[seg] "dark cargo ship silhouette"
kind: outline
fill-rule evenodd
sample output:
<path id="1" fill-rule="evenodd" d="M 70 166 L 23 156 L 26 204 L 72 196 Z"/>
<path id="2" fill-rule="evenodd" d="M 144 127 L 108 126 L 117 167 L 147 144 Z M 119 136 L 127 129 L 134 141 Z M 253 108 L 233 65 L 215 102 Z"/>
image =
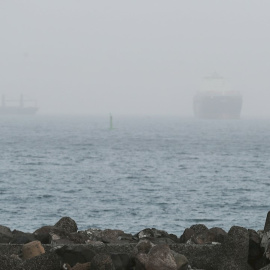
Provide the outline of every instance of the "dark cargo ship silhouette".
<path id="1" fill-rule="evenodd" d="M 195 117 L 199 118 L 214 119 L 236 119 L 240 118 L 241 111 L 242 107 L 242 96 L 240 92 L 231 90 L 231 89 L 227 82 L 224 78 L 215 74 L 209 77 L 205 77 L 202 85 L 202 89 L 194 96 L 193 105 Z"/>
<path id="2" fill-rule="evenodd" d="M 37 110 L 38 112 L 38 108 L 36 105 L 36 101 L 34 100 L 24 99 L 22 94 L 19 100 L 11 100 L 9 99 L 7 100 L 3 94 L 2 99 L 1 105 L 0 108 L 0 115 L 31 115 L 36 114 Z M 25 106 L 25 102 L 34 102 L 34 105 L 32 106 Z M 8 101 L 8 105 L 7 104 Z M 15 105 L 14 103 L 15 101 Z"/>

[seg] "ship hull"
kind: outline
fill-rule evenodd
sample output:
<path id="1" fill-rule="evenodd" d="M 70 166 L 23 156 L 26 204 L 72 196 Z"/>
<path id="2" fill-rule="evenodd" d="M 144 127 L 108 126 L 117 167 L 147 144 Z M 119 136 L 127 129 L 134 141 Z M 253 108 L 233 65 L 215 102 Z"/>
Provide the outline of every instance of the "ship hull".
<path id="1" fill-rule="evenodd" d="M 38 109 L 39 108 L 33 107 L 28 107 L 24 108 L 20 107 L 0 107 L 0 115 L 33 115 L 37 113 Z"/>
<path id="2" fill-rule="evenodd" d="M 195 117 L 199 118 L 212 119 L 239 119 L 240 117 L 242 105 L 242 96 L 235 95 L 229 96 L 231 95 L 209 95 L 197 94 L 194 98 L 194 111 Z"/>

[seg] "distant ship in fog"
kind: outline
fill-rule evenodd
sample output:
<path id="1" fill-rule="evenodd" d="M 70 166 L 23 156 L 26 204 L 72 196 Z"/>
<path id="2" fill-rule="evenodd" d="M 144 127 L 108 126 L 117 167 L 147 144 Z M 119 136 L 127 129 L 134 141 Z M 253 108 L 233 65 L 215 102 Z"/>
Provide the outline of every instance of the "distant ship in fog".
<path id="1" fill-rule="evenodd" d="M 19 100 L 8 99 L 7 100 L 3 94 L 2 99 L 2 100 L 0 108 L 0 115 L 32 115 L 37 113 L 38 109 L 37 105 L 35 100 L 24 99 L 23 95 L 21 95 Z M 35 104 L 29 106 L 25 106 L 26 101 L 29 105 L 29 101 L 30 102 Z"/>
<path id="2" fill-rule="evenodd" d="M 240 118 L 241 111 L 242 107 L 242 96 L 240 92 L 231 90 L 227 82 L 224 78 L 215 74 L 211 76 L 203 79 L 202 89 L 198 91 L 194 98 L 193 102 L 193 106 L 195 117 L 199 118 L 214 119 L 236 119 Z"/>

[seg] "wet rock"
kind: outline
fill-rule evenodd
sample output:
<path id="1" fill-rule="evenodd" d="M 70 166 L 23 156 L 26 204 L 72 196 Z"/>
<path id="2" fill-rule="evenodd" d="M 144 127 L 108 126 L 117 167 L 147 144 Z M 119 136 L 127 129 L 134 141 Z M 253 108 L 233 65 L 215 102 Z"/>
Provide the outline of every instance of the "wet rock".
<path id="1" fill-rule="evenodd" d="M 270 210 L 267 215 L 264 228 L 264 232 L 269 232 L 270 230 Z"/>
<path id="2" fill-rule="evenodd" d="M 108 254 L 104 254 L 100 253 L 102 254 L 98 254 L 92 259 L 91 264 L 91 270 L 116 270 L 114 266 L 113 262 L 110 255 Z"/>
<path id="3" fill-rule="evenodd" d="M 148 254 L 140 253 L 135 257 L 136 267 L 135 269 L 156 270 L 177 270 L 177 267 L 176 262 L 168 245 L 164 244 L 160 244 L 153 247 L 151 249 Z"/>
<path id="4" fill-rule="evenodd" d="M 64 217 L 62 218 L 53 226 L 59 228 L 63 230 L 67 233 L 73 233 L 78 231 L 78 229 L 77 225 L 75 221 L 69 217 Z"/>
<path id="5" fill-rule="evenodd" d="M 9 228 L 5 226 L 0 225 L 0 243 L 8 243 L 12 240 L 13 236 L 11 231 L 10 228 Z"/>
<path id="6" fill-rule="evenodd" d="M 60 248 L 55 251 L 57 255 L 61 257 L 61 258 L 64 263 L 68 263 L 71 267 L 75 266 L 78 263 L 84 263 L 91 262 L 91 261 L 96 254 L 95 252 L 86 246 L 80 246 L 82 245 L 78 246 L 64 246 Z"/>

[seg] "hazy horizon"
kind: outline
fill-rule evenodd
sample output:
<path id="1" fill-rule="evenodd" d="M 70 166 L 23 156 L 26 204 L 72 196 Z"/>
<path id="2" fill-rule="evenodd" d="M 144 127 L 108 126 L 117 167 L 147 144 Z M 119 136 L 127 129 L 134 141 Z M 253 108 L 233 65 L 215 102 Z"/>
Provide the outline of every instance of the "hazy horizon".
<path id="1" fill-rule="evenodd" d="M 129 2 L 123 0 L 91 2 L 84 0 L 77 1 L 63 0 L 38 2 L 33 0 L 24 1 L 2 0 L 0 6 L 0 29 L 2 35 L 0 57 L 0 94 L 12 99 L 17 98 L 23 93 L 25 98 L 36 99 L 40 108 L 39 114 L 96 114 L 109 115 L 109 113 L 120 115 L 166 115 L 193 116 L 192 103 L 193 97 L 199 88 L 202 78 L 216 72 L 227 79 L 234 90 L 240 91 L 243 96 L 242 116 L 269 117 L 270 82 L 269 78 L 270 58 L 269 16 L 270 2 L 265 0 L 257 2 L 241 1 L 228 1 L 220 2 L 211 0 L 197 1 L 173 1 L 168 2 L 156 0 Z"/>

